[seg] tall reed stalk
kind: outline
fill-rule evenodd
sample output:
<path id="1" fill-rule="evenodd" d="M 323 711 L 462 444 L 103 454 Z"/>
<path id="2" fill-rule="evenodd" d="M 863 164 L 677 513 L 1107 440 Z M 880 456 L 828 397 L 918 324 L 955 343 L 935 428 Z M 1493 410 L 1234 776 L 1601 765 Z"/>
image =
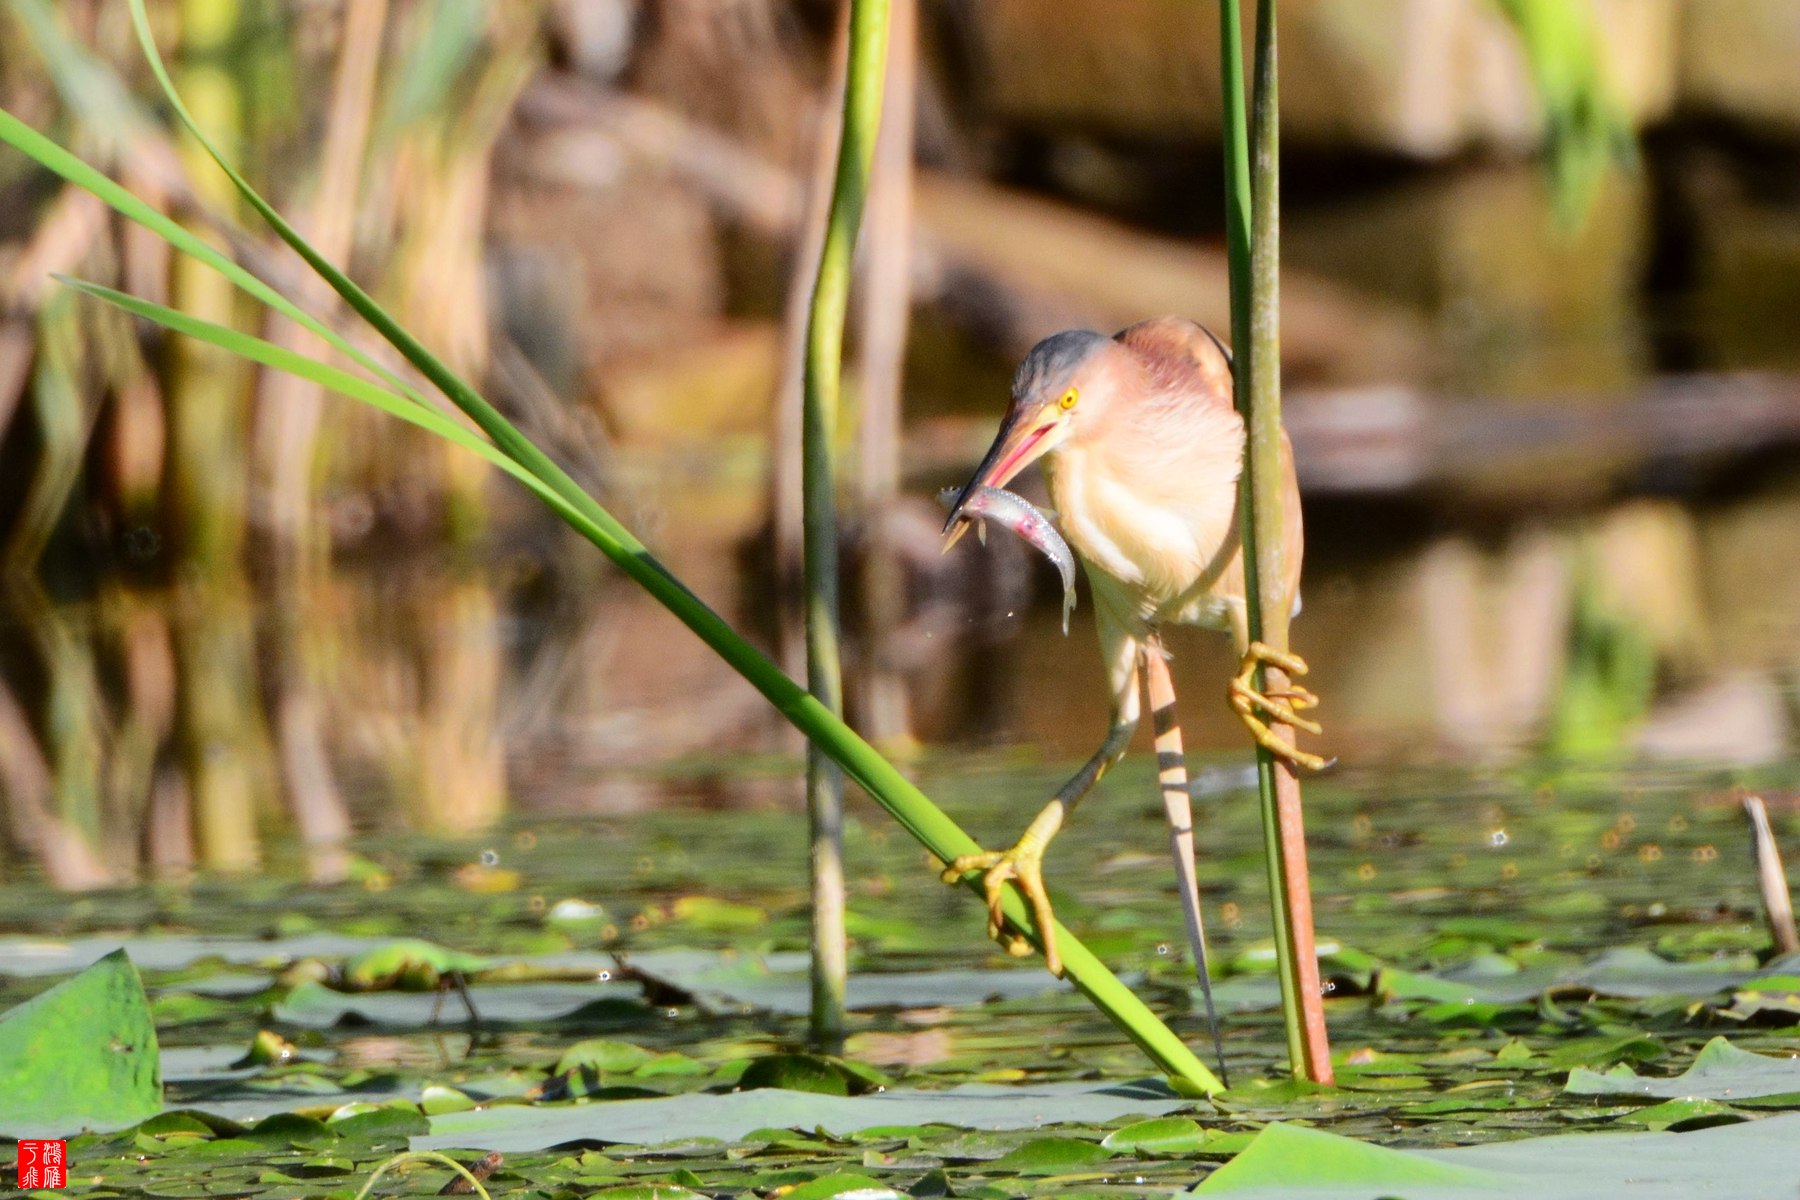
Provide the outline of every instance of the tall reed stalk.
<path id="1" fill-rule="evenodd" d="M 1221 58 L 1235 396 L 1247 428 L 1246 465 L 1240 480 L 1240 512 L 1250 638 L 1286 651 L 1290 611 L 1279 583 L 1283 578 L 1279 307 L 1279 154 L 1275 0 L 1259 0 L 1257 10 L 1253 118 L 1246 138 L 1239 0 L 1221 0 Z M 1257 746 L 1258 784 L 1290 1066 L 1295 1076 L 1329 1084 L 1332 1077 L 1319 983 L 1305 845 L 1300 783 L 1295 769 Z M 1260 667 L 1256 685 L 1266 695 L 1286 688 L 1286 677 L 1274 667 Z M 1293 729 L 1273 725 L 1276 737 L 1292 741 Z"/>
<path id="2" fill-rule="evenodd" d="M 216 348 L 183 340 L 170 346 L 164 385 L 170 414 L 168 464 L 181 549 L 191 564 L 214 576 L 235 571 L 244 541 L 246 524 L 248 408 L 243 399 L 250 378 L 242 362 Z M 178 73 L 205 128 L 216 131 L 234 156 L 240 145 L 245 113 L 233 53 L 246 17 L 241 0 L 183 0 L 179 6 L 181 46 Z M 189 258 L 177 258 L 172 265 L 170 296 L 174 306 L 222 324 L 237 324 L 239 299 L 228 283 Z M 206 151 L 189 141 L 179 148 L 187 176 L 198 181 L 195 192 L 220 211 L 230 212 L 235 201 L 231 186 L 205 170 Z"/>
<path id="3" fill-rule="evenodd" d="M 839 575 L 834 453 L 839 414 L 843 341 L 855 243 L 862 216 L 881 116 L 888 34 L 888 0 L 851 0 L 847 68 L 834 184 L 808 318 L 803 393 L 803 493 L 808 691 L 835 717 L 842 716 Z M 816 1045 L 836 1050 L 843 1039 L 846 974 L 842 848 L 843 777 L 837 765 L 814 743 L 808 749 L 807 786 L 812 897 L 812 972 L 811 1037 Z"/>
<path id="4" fill-rule="evenodd" d="M 483 433 L 481 437 L 440 411 L 424 394 L 213 247 L 1 109 L 0 138 L 223 275 L 253 297 L 323 337 L 370 375 L 364 376 L 289 351 L 246 333 L 97 285 L 73 282 L 71 286 L 164 327 L 268 367 L 302 373 L 316 382 L 458 444 L 513 477 L 605 555 L 736 670 L 933 855 L 944 862 L 980 847 L 896 768 L 827 708 L 746 641 L 655 558 L 639 540 L 467 383 L 396 321 L 380 304 L 305 241 L 209 144 L 176 92 L 150 33 L 143 0 L 129 0 L 143 50 L 178 119 L 201 140 L 244 199 L 347 303 Z M 1059 925 L 1056 931 L 1067 978 L 1175 1081 L 1200 1093 L 1222 1090 L 1218 1079 L 1082 943 Z M 1025 901 L 1010 888 L 1002 899 L 1006 916 L 1019 929 L 1034 929 Z"/>

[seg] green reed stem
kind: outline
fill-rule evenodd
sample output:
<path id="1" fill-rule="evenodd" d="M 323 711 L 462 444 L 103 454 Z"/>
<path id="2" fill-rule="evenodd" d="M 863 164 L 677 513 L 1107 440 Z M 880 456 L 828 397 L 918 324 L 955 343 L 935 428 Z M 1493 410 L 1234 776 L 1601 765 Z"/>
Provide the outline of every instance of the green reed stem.
<path id="1" fill-rule="evenodd" d="M 391 388 L 310 361 L 233 330 L 210 330 L 286 369 L 298 369 L 358 398 L 465 445 L 513 475 L 706 643 L 855 781 L 931 854 L 943 861 L 980 850 L 976 842 L 877 751 L 744 639 L 649 553 L 627 529 L 339 269 L 319 255 L 208 143 L 174 92 L 150 32 L 142 0 L 131 0 L 132 14 L 147 58 L 177 115 L 209 151 L 245 199 L 338 294 L 493 441 L 488 444 L 418 401 L 415 392 L 396 380 Z M 1218 1080 L 1164 1024 L 1060 923 L 1055 929 L 1068 979 L 1163 1070 L 1184 1086 L 1210 1094 L 1223 1089 Z M 187 233 L 4 111 L 0 111 L 0 137 L 66 179 L 88 188 L 121 213 L 170 238 L 180 248 L 195 244 L 199 257 L 285 313 L 299 312 L 291 302 Z M 1010 888 L 1002 898 L 1006 914 L 1017 929 L 1035 930 L 1024 900 Z M 186 331 L 200 337 L 209 332 L 190 318 Z M 172 325 L 183 316 L 163 310 L 156 317 Z M 318 331 L 326 327 L 302 312 L 297 318 Z M 156 308 L 137 300 L 138 311 L 149 316 Z"/>
<path id="2" fill-rule="evenodd" d="M 1239 0 L 1220 0 L 1225 170 L 1235 396 L 1247 427 L 1246 464 L 1240 479 L 1240 513 L 1249 637 L 1286 650 L 1288 617 L 1282 534 L 1283 467 L 1280 405 L 1278 97 L 1275 44 L 1275 0 L 1259 0 L 1256 25 L 1254 117 L 1247 130 Z M 1258 789 L 1290 1068 L 1296 1077 L 1322 1079 L 1329 1076 L 1329 1062 L 1314 1062 L 1323 1037 L 1317 997 L 1307 997 L 1300 955 L 1312 955 L 1310 913 L 1296 912 L 1296 884 L 1284 853 L 1284 833 L 1298 844 L 1298 779 L 1282 776 L 1271 752 L 1257 746 Z M 1255 676 L 1259 691 L 1268 687 L 1260 666 Z M 1309 1020 L 1318 1026 L 1317 1040 L 1308 1039 Z"/>
<path id="3" fill-rule="evenodd" d="M 1222 118 L 1226 193 L 1226 222 L 1232 330 L 1234 394 L 1249 431 L 1254 389 L 1253 369 L 1257 358 L 1252 329 L 1253 274 L 1251 228 L 1253 207 L 1245 99 L 1240 7 L 1238 0 L 1220 0 L 1220 47 L 1223 94 Z M 1297 1071 L 1304 1058 L 1304 1039 L 1296 1000 L 1288 983 L 1292 949 L 1281 858 L 1277 850 L 1279 837 L 1273 756 L 1259 745 L 1256 750 L 1259 801 L 1265 856 L 1271 899 L 1284 1022 L 1290 1063 Z M 1263 640 L 1260 561 L 1254 506 L 1255 453 L 1247 440 L 1245 469 L 1239 479 L 1239 502 L 1249 636 L 1253 642 Z M 1255 679 L 1259 688 L 1265 685 L 1260 668 Z"/>
<path id="4" fill-rule="evenodd" d="M 805 620 L 809 692 L 834 716 L 842 716 L 839 573 L 834 457 L 840 405 L 842 351 L 854 249 L 866 199 L 881 114 L 889 24 L 888 0 L 852 0 L 841 130 L 827 224 L 807 320 L 802 419 Z M 807 788 L 812 898 L 811 1038 L 815 1045 L 835 1052 L 842 1044 L 847 971 L 842 852 L 843 780 L 841 771 L 815 741 L 808 746 Z"/>

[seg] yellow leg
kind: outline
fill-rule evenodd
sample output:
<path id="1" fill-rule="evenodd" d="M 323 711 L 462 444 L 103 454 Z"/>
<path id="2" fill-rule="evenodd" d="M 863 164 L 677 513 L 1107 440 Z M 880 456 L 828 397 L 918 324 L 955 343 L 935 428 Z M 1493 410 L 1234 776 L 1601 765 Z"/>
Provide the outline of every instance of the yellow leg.
<path id="1" fill-rule="evenodd" d="M 1046 965 L 1052 973 L 1061 976 L 1061 964 L 1054 932 L 1054 914 L 1043 882 L 1042 860 L 1049 842 L 1061 827 L 1065 814 L 1064 802 L 1054 799 L 1038 816 L 1012 848 L 1003 852 L 989 851 L 957 857 L 940 874 L 945 883 L 957 883 L 970 871 L 984 871 L 983 884 L 989 914 L 988 933 L 1015 955 L 1030 954 L 1031 948 L 1024 938 L 1008 929 L 1001 903 L 1005 884 L 1014 881 L 1030 904 L 1045 955 Z"/>
<path id="2" fill-rule="evenodd" d="M 1002 907 L 1005 885 L 1014 883 L 1028 902 L 1048 970 L 1061 977 L 1062 964 L 1056 942 L 1054 914 L 1043 882 L 1042 864 L 1046 848 L 1075 808 L 1126 751 L 1139 720 L 1140 697 L 1137 685 L 1142 652 L 1142 630 L 1114 619 L 1108 606 L 1096 604 L 1097 622 L 1103 660 L 1107 664 L 1113 700 L 1110 727 L 1098 750 L 1064 783 L 1011 849 L 1003 852 L 983 852 L 959 857 L 945 868 L 941 876 L 945 883 L 959 884 L 970 871 L 981 871 L 988 912 L 988 932 L 1015 955 L 1030 954 L 1030 946 L 1016 926 L 1009 926 Z"/>
<path id="3" fill-rule="evenodd" d="M 1228 702 L 1257 743 L 1278 757 L 1298 767 L 1319 772 L 1332 764 L 1329 760 L 1303 751 L 1275 736 L 1266 719 L 1316 735 L 1323 731 L 1317 722 L 1299 716 L 1297 711 L 1317 707 L 1318 697 L 1303 687 L 1292 685 L 1268 696 L 1256 690 L 1253 681 L 1257 665 L 1264 664 L 1275 666 L 1292 677 L 1307 674 L 1307 665 L 1299 656 L 1275 650 L 1262 642 L 1253 642 L 1244 654 L 1239 671 L 1227 685 Z"/>

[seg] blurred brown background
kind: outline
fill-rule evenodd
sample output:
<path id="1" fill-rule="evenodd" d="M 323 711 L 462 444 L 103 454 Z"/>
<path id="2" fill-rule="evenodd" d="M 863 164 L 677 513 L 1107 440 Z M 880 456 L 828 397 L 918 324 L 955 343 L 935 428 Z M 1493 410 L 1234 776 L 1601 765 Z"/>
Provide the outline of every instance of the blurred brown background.
<path id="1" fill-rule="evenodd" d="M 1583 0 L 1550 29 L 1503 0 L 1286 0 L 1282 8 L 1284 368 L 1309 521 L 1306 611 L 1294 631 L 1329 702 L 1327 750 L 1356 765 L 1444 757 L 1767 762 L 1792 756 L 1800 695 L 1800 10 L 1791 0 Z M 138 327 L 56 285 L 53 271 L 104 282 L 316 352 L 309 338 L 261 322 L 226 285 L 8 151 L 0 167 L 0 844 L 66 887 L 201 866 L 245 870 L 298 841 L 318 878 L 343 869 L 335 847 L 352 827 L 482 828 L 512 809 L 614 811 L 663 802 L 790 803 L 792 771 L 745 769 L 796 746 L 748 687 L 522 494 L 468 456 L 336 398 Z M 835 4 L 800 0 L 175 0 L 155 6 L 162 44 L 193 112 L 276 205 L 607 501 L 700 593 L 787 662 L 797 509 L 796 296 L 832 129 Z M 861 251 L 845 453 L 853 721 L 889 747 L 1021 745 L 1071 758 L 1091 744 L 1106 711 L 1084 611 L 1062 642 L 1049 573 L 1009 538 L 938 556 L 936 489 L 963 478 L 993 432 L 1013 362 L 1045 333 L 1175 312 L 1227 330 L 1214 8 L 1185 0 L 924 0 L 897 4 L 889 129 Z M 163 120 L 121 4 L 12 0 L 0 13 L 0 103 L 231 251 L 292 295 L 353 328 Z M 1232 764 L 1248 758 L 1212 689 L 1226 649 L 1200 634 L 1177 639 L 1193 744 Z"/>

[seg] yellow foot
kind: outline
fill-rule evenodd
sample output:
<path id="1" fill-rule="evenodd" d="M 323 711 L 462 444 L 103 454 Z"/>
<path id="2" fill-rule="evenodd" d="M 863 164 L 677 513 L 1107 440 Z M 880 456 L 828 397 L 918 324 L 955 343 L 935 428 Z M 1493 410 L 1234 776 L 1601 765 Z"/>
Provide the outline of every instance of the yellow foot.
<path id="1" fill-rule="evenodd" d="M 988 908 L 988 933 L 1015 956 L 1029 955 L 1033 949 L 1023 934 L 1009 927 L 1002 906 L 1003 889 L 1009 881 L 1016 883 L 1030 905 L 1043 947 L 1047 969 L 1060 977 L 1062 968 L 1055 937 L 1054 914 L 1043 882 L 1042 861 L 1048 838 L 1038 835 L 1038 822 L 1034 824 L 1012 849 L 1002 852 L 989 851 L 960 856 L 947 865 L 940 877 L 946 884 L 956 884 L 970 871 L 984 871 L 983 886 Z"/>
<path id="2" fill-rule="evenodd" d="M 1306 674 L 1309 668 L 1299 656 L 1275 650 L 1260 641 L 1250 645 L 1242 660 L 1238 674 L 1229 681 L 1227 692 L 1228 702 L 1258 744 L 1294 766 L 1314 771 L 1324 770 L 1335 762 L 1303 751 L 1275 736 L 1268 720 L 1316 735 L 1323 731 L 1317 722 L 1301 717 L 1298 712 L 1317 707 L 1318 697 L 1298 684 L 1291 684 L 1286 689 L 1266 695 L 1254 688 L 1253 677 L 1258 664 L 1274 665 L 1293 678 Z"/>

